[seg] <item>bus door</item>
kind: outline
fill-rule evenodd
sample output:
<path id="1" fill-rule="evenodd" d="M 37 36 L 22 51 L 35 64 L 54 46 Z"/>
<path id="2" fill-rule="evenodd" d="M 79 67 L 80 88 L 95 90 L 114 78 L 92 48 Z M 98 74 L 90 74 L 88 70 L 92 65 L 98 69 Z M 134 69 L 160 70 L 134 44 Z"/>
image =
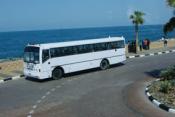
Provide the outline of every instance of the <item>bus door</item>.
<path id="1" fill-rule="evenodd" d="M 49 50 L 50 49 L 46 49 L 42 51 L 42 69 L 41 67 L 43 75 L 49 78 L 51 77 L 51 64 L 49 60 L 50 57 Z"/>

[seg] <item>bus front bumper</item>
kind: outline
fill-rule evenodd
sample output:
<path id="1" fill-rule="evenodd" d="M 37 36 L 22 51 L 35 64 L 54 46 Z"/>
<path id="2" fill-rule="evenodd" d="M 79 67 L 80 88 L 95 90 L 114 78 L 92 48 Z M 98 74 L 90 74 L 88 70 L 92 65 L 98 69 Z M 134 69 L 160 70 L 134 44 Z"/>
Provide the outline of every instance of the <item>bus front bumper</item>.
<path id="1" fill-rule="evenodd" d="M 39 72 L 34 71 L 24 70 L 24 74 L 26 77 L 30 77 L 40 79 L 42 79 Z"/>

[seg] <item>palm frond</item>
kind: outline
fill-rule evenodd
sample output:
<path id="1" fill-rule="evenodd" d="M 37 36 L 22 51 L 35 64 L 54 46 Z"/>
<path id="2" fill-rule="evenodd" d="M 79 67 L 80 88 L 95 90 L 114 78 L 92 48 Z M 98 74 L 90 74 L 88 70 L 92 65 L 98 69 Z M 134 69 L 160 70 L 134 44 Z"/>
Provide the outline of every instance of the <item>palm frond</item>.
<path id="1" fill-rule="evenodd" d="M 175 0 L 166 0 L 168 5 L 171 7 L 174 7 L 175 9 Z"/>
<path id="2" fill-rule="evenodd" d="M 137 24 L 137 25 L 145 23 L 144 22 L 143 15 L 144 17 L 145 13 L 139 11 L 135 11 L 134 14 L 131 15 L 130 18 L 132 20 L 133 24 Z"/>
<path id="3" fill-rule="evenodd" d="M 130 15 L 130 19 L 134 19 L 134 15 Z"/>
<path id="4" fill-rule="evenodd" d="M 167 35 L 167 33 L 173 31 L 175 27 L 175 17 L 172 17 L 169 21 L 169 22 L 164 25 L 163 30 L 165 35 Z"/>

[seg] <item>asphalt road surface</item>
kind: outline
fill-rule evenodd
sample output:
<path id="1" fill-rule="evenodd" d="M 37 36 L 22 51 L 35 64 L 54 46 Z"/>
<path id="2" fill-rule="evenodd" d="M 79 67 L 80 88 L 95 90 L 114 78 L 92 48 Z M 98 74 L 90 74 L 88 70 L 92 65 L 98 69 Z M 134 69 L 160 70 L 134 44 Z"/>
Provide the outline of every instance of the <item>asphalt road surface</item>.
<path id="1" fill-rule="evenodd" d="M 164 111 L 158 108 L 147 99 L 144 92 L 147 82 L 153 80 L 157 77 L 160 70 L 165 68 L 171 65 L 175 65 L 175 53 L 170 53 L 172 54 L 167 54 L 155 56 L 140 58 L 130 59 L 124 62 L 124 64 L 117 65 L 109 69 L 104 71 L 96 70 L 89 70 L 83 73 L 71 74 L 60 80 L 49 80 L 41 82 L 30 80 L 22 79 L 18 80 L 10 81 L 6 83 L 0 84 L 0 117 L 175 117 L 175 115 Z"/>

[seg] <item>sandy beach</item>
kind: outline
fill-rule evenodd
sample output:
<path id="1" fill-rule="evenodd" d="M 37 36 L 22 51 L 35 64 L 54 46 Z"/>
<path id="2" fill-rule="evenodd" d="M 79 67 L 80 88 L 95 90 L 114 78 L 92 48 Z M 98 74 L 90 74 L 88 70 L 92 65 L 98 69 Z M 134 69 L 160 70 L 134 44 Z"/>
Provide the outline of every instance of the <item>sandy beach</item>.
<path id="1" fill-rule="evenodd" d="M 17 75 L 22 74 L 23 68 L 23 61 L 21 60 L 17 60 L 13 61 L 7 61 L 0 63 L 0 79 L 9 77 Z"/>
<path id="2" fill-rule="evenodd" d="M 0 79 L 1 79 L 17 75 L 22 74 L 23 68 L 23 61 L 21 60 L 16 60 L 14 61 L 9 61 L 1 62 L 0 65 Z M 160 41 L 151 42 L 150 47 L 151 50 L 160 49 L 165 50 L 166 48 L 164 48 L 164 46 L 163 41 L 159 40 Z M 175 39 L 170 39 L 168 40 L 168 44 L 167 48 L 169 48 L 175 47 Z M 126 46 L 126 53 L 127 51 L 127 44 Z M 146 51 L 145 49 L 144 51 Z"/>
<path id="3" fill-rule="evenodd" d="M 164 48 L 164 45 L 162 40 L 157 41 L 153 42 L 152 42 L 150 46 L 151 50 L 152 49 Z M 166 45 L 170 48 L 175 47 L 175 39 L 169 39 L 168 41 L 168 45 Z"/>

